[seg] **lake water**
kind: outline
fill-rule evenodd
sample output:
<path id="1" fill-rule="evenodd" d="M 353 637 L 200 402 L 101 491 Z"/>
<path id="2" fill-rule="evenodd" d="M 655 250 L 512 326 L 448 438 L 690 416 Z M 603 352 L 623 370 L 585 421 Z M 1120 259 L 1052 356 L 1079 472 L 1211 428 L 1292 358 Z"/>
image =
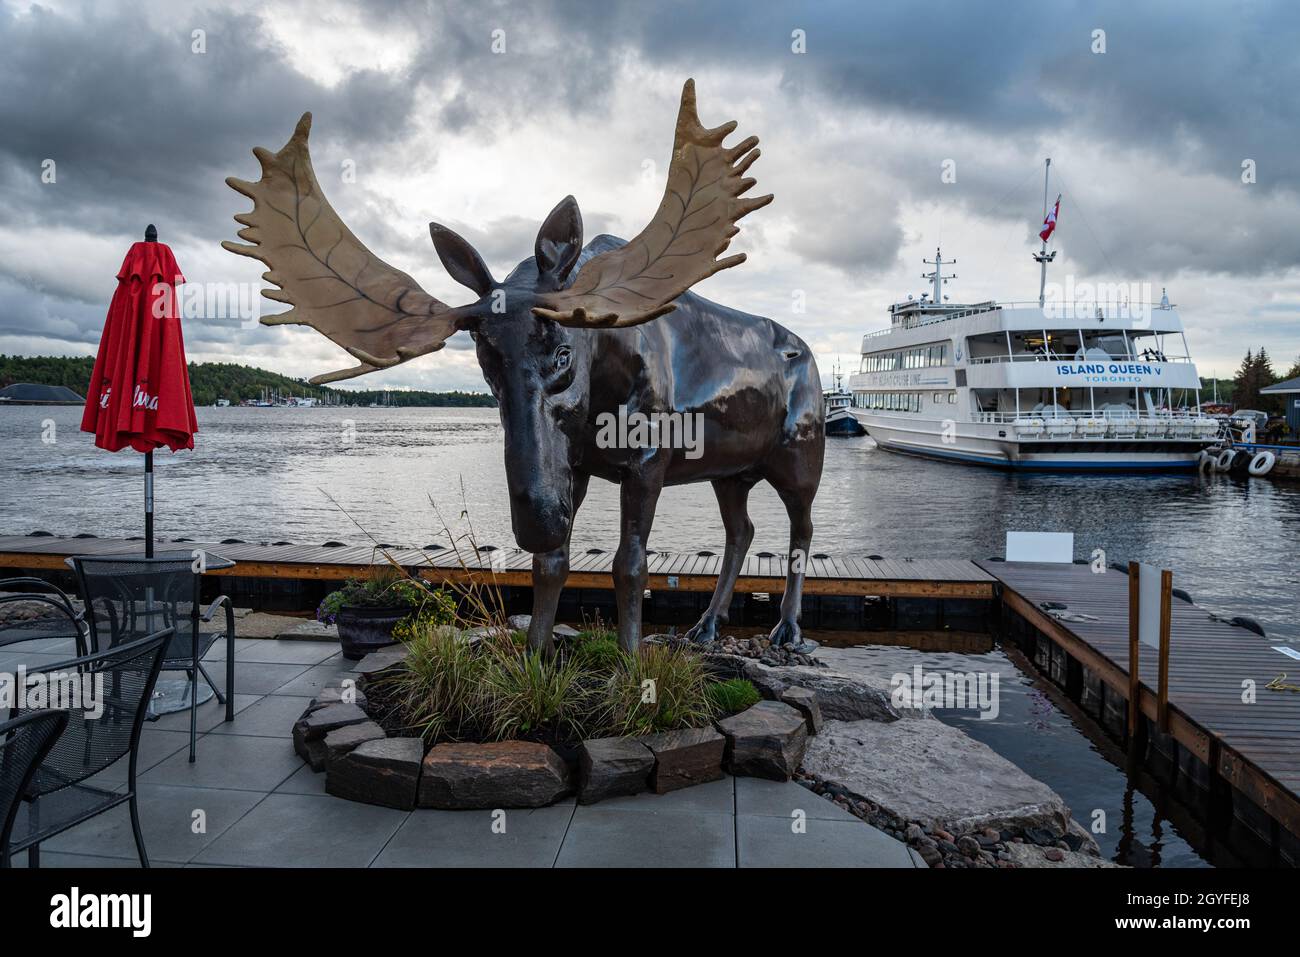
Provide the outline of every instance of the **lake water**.
<path id="1" fill-rule="evenodd" d="M 828 440 L 825 473 L 815 508 L 814 550 L 837 554 L 924 558 L 982 558 L 1002 554 L 1006 530 L 1074 531 L 1076 558 L 1104 548 L 1108 561 L 1143 560 L 1174 569 L 1175 583 L 1215 612 L 1254 616 L 1276 638 L 1300 641 L 1300 487 L 1224 476 L 1054 476 L 1009 474 L 898 456 L 878 450 L 869 439 Z M 494 409 L 204 409 L 197 410 L 201 431 L 194 451 L 156 456 L 158 537 L 320 543 L 329 540 L 425 545 L 464 533 L 470 521 L 478 544 L 513 545 L 505 491 L 502 436 Z M 962 712 L 938 713 L 1057 790 L 1086 827 L 1103 810 L 1108 826 L 1096 836 L 1107 857 L 1136 866 L 1198 866 L 1206 863 L 1173 822 L 1180 815 L 1165 795 L 1145 794 L 1042 691 L 1038 677 L 1021 672 L 1001 651 L 967 657 L 876 646 L 859 652 L 866 667 L 907 672 L 918 662 L 928 670 L 985 671 L 1001 675 L 1001 714 L 986 722 Z M 142 533 L 141 455 L 99 451 L 79 429 L 78 408 L 0 408 L 0 533 L 50 532 L 126 536 Z M 651 544 L 659 550 L 720 550 L 724 534 L 710 488 L 690 486 L 668 489 L 661 500 Z M 596 481 L 578 517 L 574 547 L 615 547 L 618 515 L 616 487 Z M 751 499 L 755 550 L 784 551 L 787 532 L 784 508 L 766 485 L 759 485 Z"/>
<path id="2" fill-rule="evenodd" d="M 1175 583 L 1208 609 L 1259 619 L 1271 636 L 1300 640 L 1300 486 L 1223 476 L 1064 476 L 1011 474 L 890 454 L 865 438 L 828 440 L 824 478 L 815 506 L 814 551 L 865 556 L 978 559 L 1003 554 L 1006 530 L 1074 531 L 1076 558 L 1104 548 L 1108 561 L 1142 560 L 1173 569 Z M 365 543 L 367 532 L 380 542 L 419 546 L 445 540 L 444 527 L 463 534 L 467 515 L 479 544 L 513 546 L 506 500 L 502 437 L 495 409 L 203 409 L 198 410 L 200 430 L 194 451 L 156 454 L 156 520 L 159 538 Z M 79 432 L 80 408 L 0 408 L 0 532 L 130 536 L 142 533 L 141 455 L 127 451 L 111 454 L 95 449 L 90 436 Z M 721 550 L 723 530 L 711 488 L 699 484 L 664 491 L 650 544 L 661 551 Z M 574 548 L 615 548 L 619 501 L 616 486 L 596 480 L 576 522 Z M 784 508 L 764 483 L 751 496 L 755 551 L 784 552 L 789 534 Z"/>

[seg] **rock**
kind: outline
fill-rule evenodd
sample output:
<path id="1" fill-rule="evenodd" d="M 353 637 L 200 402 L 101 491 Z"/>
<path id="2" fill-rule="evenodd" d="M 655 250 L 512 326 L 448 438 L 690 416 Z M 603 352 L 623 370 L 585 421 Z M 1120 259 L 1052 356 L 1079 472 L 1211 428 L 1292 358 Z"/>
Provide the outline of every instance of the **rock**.
<path id="1" fill-rule="evenodd" d="M 365 742 L 386 737 L 385 730 L 372 720 L 335 729 L 327 733 L 323 740 L 326 750 L 325 762 L 327 768 L 334 762 Z"/>
<path id="2" fill-rule="evenodd" d="M 924 830 L 918 825 L 913 823 L 908 825 L 905 830 L 905 839 L 910 843 L 920 843 L 929 840 L 926 836 Z"/>
<path id="3" fill-rule="evenodd" d="M 778 701 L 761 701 L 741 713 L 715 722 L 715 727 L 727 738 L 722 766 L 733 775 L 757 777 L 781 781 L 789 780 L 799 765 L 807 745 L 808 735 L 805 716 L 796 708 Z"/>
<path id="4" fill-rule="evenodd" d="M 566 624 L 556 624 L 552 631 L 553 636 L 558 639 L 568 639 L 577 637 L 580 633 L 578 630 Z"/>
<path id="5" fill-rule="evenodd" d="M 367 654 L 359 661 L 353 670 L 359 674 L 372 677 L 405 661 L 407 657 L 407 650 L 405 645 L 399 643 Z"/>
<path id="6" fill-rule="evenodd" d="M 1070 811 L 1055 792 L 985 746 L 943 722 L 932 720 L 869 721 L 847 722 L 826 720 L 821 734 L 810 739 L 803 761 L 805 771 L 823 780 L 836 781 L 854 795 L 874 803 L 898 819 L 919 822 L 939 838 L 941 829 L 953 834 L 967 834 L 987 827 L 1012 829 L 1018 833 L 1029 827 L 1049 828 L 1055 835 L 1065 833 Z"/>
<path id="7" fill-rule="evenodd" d="M 290 640 L 325 640 L 338 641 L 337 626 L 324 624 L 313 620 L 305 620 L 278 630 L 273 637 L 277 639 Z"/>
<path id="8" fill-rule="evenodd" d="M 364 742 L 339 759 L 329 765 L 325 785 L 327 793 L 351 800 L 409 811 L 415 807 L 424 750 L 421 738 L 385 738 Z"/>
<path id="9" fill-rule="evenodd" d="M 351 703 L 362 709 L 367 707 L 368 701 L 364 691 L 355 686 L 348 689 L 340 687 L 325 687 L 316 698 L 312 699 L 310 710 L 315 710 L 330 704 Z M 345 696 L 350 697 L 352 700 L 346 700 Z"/>
<path id="10" fill-rule="evenodd" d="M 804 716 L 808 735 L 814 735 L 819 732 L 823 724 L 823 719 L 816 692 L 808 688 L 794 686 L 786 688 L 781 694 L 778 700 L 799 710 Z"/>
<path id="11" fill-rule="evenodd" d="M 967 856 L 972 857 L 977 856 L 982 849 L 978 841 L 973 837 L 969 835 L 963 835 L 958 841 L 956 846 L 961 853 Z"/>
<path id="12" fill-rule="evenodd" d="M 720 779 L 724 776 L 722 766 L 727 738 L 710 728 L 674 730 L 638 739 L 655 755 L 656 764 L 650 780 L 651 789 L 660 795 L 677 789 Z"/>
<path id="13" fill-rule="evenodd" d="M 367 714 L 354 704 L 339 703 L 309 709 L 293 726 L 292 736 L 295 751 L 312 765 L 313 769 L 318 771 L 323 768 L 326 754 L 323 739 L 330 731 L 351 725 L 360 724 L 370 720 Z M 307 746 L 318 742 L 319 746 L 313 749 Z"/>
<path id="14" fill-rule="evenodd" d="M 579 764 L 578 802 L 584 804 L 591 804 L 611 797 L 637 794 L 647 790 L 650 775 L 655 766 L 655 755 L 639 740 L 620 737 L 585 740 L 580 749 Z"/>
<path id="15" fill-rule="evenodd" d="M 418 806 L 445 809 L 485 809 L 539 807 L 550 804 L 570 791 L 568 768 L 556 752 L 544 744 L 524 741 L 504 741 L 484 743 L 449 743 L 436 745 L 424 757 L 418 795 Z"/>
<path id="16" fill-rule="evenodd" d="M 778 700 L 787 688 L 792 686 L 805 688 L 815 692 L 823 718 L 844 721 L 872 720 L 882 722 L 892 722 L 900 719 L 900 712 L 891 704 L 889 689 L 876 687 L 858 676 L 823 668 L 803 667 L 773 667 L 749 659 L 744 666 L 744 677 L 751 681 L 767 699 Z"/>
<path id="17" fill-rule="evenodd" d="M 314 772 L 318 773 L 327 769 L 328 751 L 324 739 L 305 741 L 301 745 L 295 740 L 295 751 L 304 759 Z"/>
<path id="18" fill-rule="evenodd" d="M 531 615 L 520 614 L 518 615 L 512 615 L 507 618 L 507 625 L 511 630 L 518 631 L 527 632 L 531 625 Z"/>
<path id="19" fill-rule="evenodd" d="M 1071 817 L 1064 839 L 1069 850 L 1097 856 L 1101 855 L 1101 850 L 1093 834 Z"/>
<path id="20" fill-rule="evenodd" d="M 1041 848 L 1031 844 L 1013 843 L 1007 845 L 1007 852 L 1011 866 L 1018 866 L 1026 868 L 1116 868 L 1121 866 L 1101 857 L 1079 852 L 1065 851 L 1055 848 Z"/>

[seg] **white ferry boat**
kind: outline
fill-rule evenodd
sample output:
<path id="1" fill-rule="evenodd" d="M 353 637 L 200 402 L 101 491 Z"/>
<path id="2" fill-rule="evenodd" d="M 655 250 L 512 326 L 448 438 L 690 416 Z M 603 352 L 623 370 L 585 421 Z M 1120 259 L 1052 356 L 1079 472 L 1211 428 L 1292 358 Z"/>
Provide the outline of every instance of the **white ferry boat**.
<path id="1" fill-rule="evenodd" d="M 1039 302 L 949 303 L 944 295 L 943 266 L 950 265 L 937 250 L 931 274 L 932 293 L 890 306 L 890 326 L 863 337 L 860 372 L 850 378 L 853 413 L 881 448 L 953 461 L 1022 470 L 1097 471 L 1155 471 L 1196 468 L 1202 450 L 1218 441 L 1220 422 L 1200 412 L 1199 377 L 1188 352 L 1181 320 L 1165 294 L 1159 304 L 1128 302 L 1104 304 L 1101 295 L 1084 303 L 1046 302 L 1042 293 L 1049 254 L 1045 242 L 1038 259 L 1044 270 Z"/>
<path id="2" fill-rule="evenodd" d="M 842 377 L 837 362 L 833 377 L 833 388 L 824 392 L 825 435 L 834 437 L 849 436 L 861 436 L 866 434 L 866 430 L 857 420 L 852 410 L 853 400 L 852 393 L 842 386 Z"/>

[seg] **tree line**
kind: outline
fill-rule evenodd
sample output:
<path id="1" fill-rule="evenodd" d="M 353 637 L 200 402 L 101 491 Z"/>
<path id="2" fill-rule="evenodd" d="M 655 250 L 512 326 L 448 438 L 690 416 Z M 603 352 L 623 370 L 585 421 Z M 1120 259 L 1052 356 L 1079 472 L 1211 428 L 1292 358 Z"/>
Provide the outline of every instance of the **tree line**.
<path id="1" fill-rule="evenodd" d="M 282 397 L 301 397 L 341 405 L 367 405 L 375 403 L 396 407 L 431 406 L 469 407 L 493 407 L 497 404 L 491 394 L 456 391 L 438 392 L 418 390 L 345 390 L 310 385 L 306 381 L 235 363 L 191 363 L 187 366 L 195 405 L 213 405 L 220 398 L 236 404 L 246 400 L 257 400 L 272 392 Z M 15 356 L 0 354 L 0 389 L 18 382 L 66 386 L 84 396 L 88 389 L 94 362 L 93 357 Z"/>
<path id="2" fill-rule="evenodd" d="M 1237 409 L 1254 409 L 1271 413 L 1283 412 L 1283 396 L 1261 394 L 1261 390 L 1278 382 L 1300 377 L 1300 357 L 1285 374 L 1280 375 L 1275 372 L 1271 358 L 1263 346 L 1256 351 L 1248 350 L 1232 382 L 1231 402 Z"/>

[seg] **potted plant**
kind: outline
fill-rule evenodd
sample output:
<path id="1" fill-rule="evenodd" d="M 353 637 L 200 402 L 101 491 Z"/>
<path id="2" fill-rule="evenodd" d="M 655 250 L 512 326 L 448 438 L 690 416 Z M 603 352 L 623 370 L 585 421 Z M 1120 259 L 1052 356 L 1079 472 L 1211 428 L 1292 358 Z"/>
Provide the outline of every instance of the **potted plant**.
<path id="1" fill-rule="evenodd" d="M 374 567 L 364 579 L 348 579 L 343 587 L 326 595 L 317 610 L 317 621 L 337 625 L 344 658 L 356 661 L 373 650 L 396 643 L 409 633 L 413 622 L 427 620 L 436 623 L 448 623 L 454 619 L 456 607 L 454 597 L 440 589 L 435 589 L 391 566 L 380 565 Z"/>

